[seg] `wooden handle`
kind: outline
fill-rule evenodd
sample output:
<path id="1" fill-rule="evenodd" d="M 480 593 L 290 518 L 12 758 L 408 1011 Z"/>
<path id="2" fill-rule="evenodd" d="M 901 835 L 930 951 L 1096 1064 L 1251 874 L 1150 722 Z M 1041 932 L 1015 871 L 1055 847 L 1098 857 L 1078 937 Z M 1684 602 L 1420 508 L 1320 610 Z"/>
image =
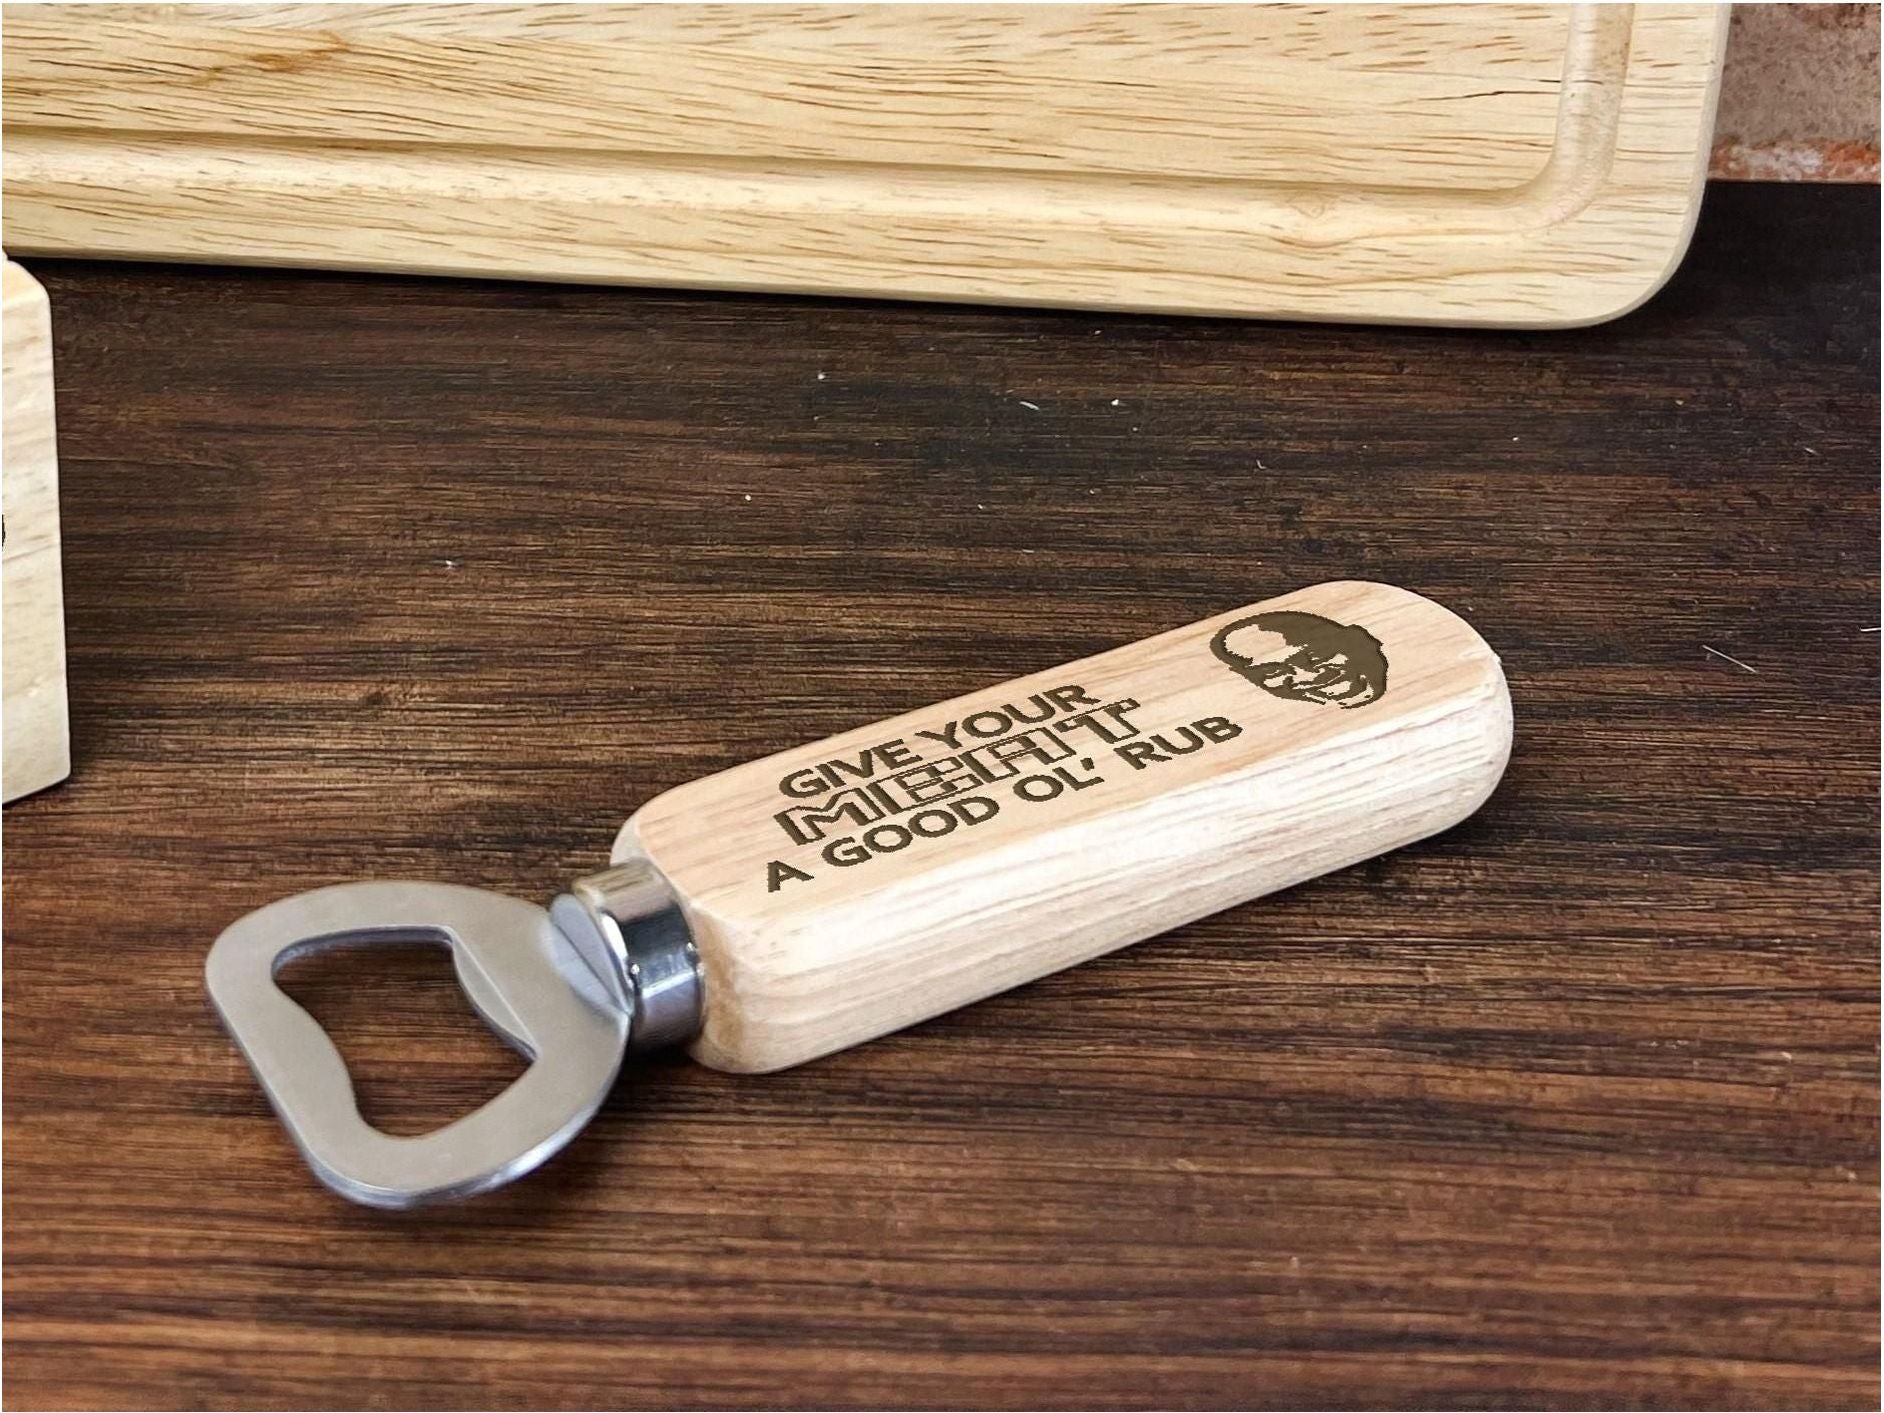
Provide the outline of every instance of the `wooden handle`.
<path id="1" fill-rule="evenodd" d="M 705 1027 L 691 1049 L 698 1060 L 726 1070 L 767 1072 L 827 1054 L 1441 830 L 1470 814 L 1492 791 L 1509 756 L 1512 710 L 1497 656 L 1463 620 L 1432 602 L 1389 585 L 1327 583 L 697 780 L 653 799 L 623 826 L 613 857 L 644 855 L 671 885 L 694 929 L 706 980 Z"/>

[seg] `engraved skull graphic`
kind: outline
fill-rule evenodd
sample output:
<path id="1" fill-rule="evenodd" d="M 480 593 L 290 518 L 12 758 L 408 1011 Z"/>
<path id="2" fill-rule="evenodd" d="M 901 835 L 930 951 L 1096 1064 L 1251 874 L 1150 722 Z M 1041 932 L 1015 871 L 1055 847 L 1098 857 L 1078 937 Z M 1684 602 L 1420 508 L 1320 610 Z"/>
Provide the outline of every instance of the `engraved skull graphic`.
<path id="1" fill-rule="evenodd" d="M 1386 689 L 1387 665 L 1380 642 L 1364 629 L 1304 612 L 1274 610 L 1238 620 L 1221 629 L 1211 642 L 1214 654 L 1243 678 L 1282 699 L 1349 708 L 1362 706 L 1380 697 Z"/>

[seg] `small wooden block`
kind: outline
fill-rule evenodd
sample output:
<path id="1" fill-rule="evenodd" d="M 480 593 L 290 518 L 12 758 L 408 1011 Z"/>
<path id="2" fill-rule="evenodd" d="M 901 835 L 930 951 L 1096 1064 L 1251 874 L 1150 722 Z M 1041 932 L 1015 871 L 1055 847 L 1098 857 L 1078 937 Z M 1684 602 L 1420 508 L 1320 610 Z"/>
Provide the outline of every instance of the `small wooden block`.
<path id="1" fill-rule="evenodd" d="M 11 801 L 64 779 L 70 772 L 51 335 L 48 299 L 42 287 L 18 265 L 7 261 L 4 274 L 4 433 L 3 472 L 4 578 L 0 593 L 0 615 L 4 622 L 4 800 Z"/>

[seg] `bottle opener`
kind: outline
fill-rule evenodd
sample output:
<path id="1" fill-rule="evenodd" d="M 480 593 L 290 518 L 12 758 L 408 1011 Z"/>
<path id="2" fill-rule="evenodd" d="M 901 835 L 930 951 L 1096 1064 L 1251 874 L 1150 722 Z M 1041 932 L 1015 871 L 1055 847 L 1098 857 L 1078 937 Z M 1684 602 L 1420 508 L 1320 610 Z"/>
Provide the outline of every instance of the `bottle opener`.
<path id="1" fill-rule="evenodd" d="M 247 914 L 218 937 L 206 964 L 213 1002 L 313 1171 L 336 1192 L 369 1205 L 397 1208 L 484 1191 L 534 1169 L 566 1144 L 603 1102 L 627 1053 L 686 1043 L 696 1060 L 727 1071 L 767 1072 L 809 1061 L 1444 829 L 1469 815 L 1494 789 L 1510 753 L 1512 707 L 1497 656 L 1462 619 L 1418 595 L 1377 583 L 1337 582 L 1317 586 L 687 783 L 644 804 L 619 831 L 609 868 L 576 882 L 547 908 L 477 889 L 432 882 L 354 882 L 301 893 Z M 276 971 L 294 956 L 331 945 L 417 937 L 449 946 L 462 988 L 483 1018 L 532 1062 L 512 1086 L 468 1116 L 417 1138 L 383 1134 L 360 1117 L 344 1062 L 323 1029 L 275 985 Z"/>

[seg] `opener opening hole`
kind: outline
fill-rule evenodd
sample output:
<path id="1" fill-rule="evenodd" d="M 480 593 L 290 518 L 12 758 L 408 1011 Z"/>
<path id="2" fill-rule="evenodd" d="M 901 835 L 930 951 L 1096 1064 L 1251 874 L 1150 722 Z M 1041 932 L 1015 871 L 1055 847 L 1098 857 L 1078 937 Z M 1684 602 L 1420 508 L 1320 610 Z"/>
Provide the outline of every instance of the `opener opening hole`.
<path id="1" fill-rule="evenodd" d="M 360 1115 L 370 1126 L 395 1137 L 421 1136 L 469 1114 L 512 1085 L 531 1061 L 483 1019 L 460 987 L 447 938 L 420 930 L 395 934 L 365 932 L 314 939 L 282 954 L 273 972 L 276 985 L 323 1026 L 346 1063 Z"/>

